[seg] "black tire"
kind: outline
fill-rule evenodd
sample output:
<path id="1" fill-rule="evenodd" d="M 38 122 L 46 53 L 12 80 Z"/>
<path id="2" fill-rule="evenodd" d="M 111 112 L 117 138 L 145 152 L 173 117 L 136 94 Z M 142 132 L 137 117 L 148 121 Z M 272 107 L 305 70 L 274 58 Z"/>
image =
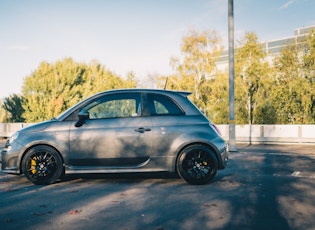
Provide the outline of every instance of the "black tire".
<path id="1" fill-rule="evenodd" d="M 64 171 L 63 166 L 62 160 L 60 155 L 54 148 L 47 146 L 43 145 L 39 145 L 34 147 L 27 151 L 27 152 L 23 158 L 22 163 L 22 170 L 27 179 L 31 182 L 37 185 L 46 185 L 54 183 L 57 179 L 61 177 Z"/>
<path id="2" fill-rule="evenodd" d="M 208 148 L 204 146 L 200 145 L 195 145 L 185 148 L 179 155 L 177 161 L 177 171 L 181 178 L 182 178 L 190 184 L 199 185 L 205 184 L 209 182 L 216 176 L 218 168 L 218 162 L 216 157 L 214 153 Z"/>

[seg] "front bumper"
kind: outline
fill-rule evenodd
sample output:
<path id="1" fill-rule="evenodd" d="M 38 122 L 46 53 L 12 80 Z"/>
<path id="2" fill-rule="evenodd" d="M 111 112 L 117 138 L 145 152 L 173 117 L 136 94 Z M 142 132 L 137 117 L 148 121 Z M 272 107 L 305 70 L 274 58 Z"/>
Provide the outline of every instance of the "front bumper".
<path id="1" fill-rule="evenodd" d="M 22 150 L 22 145 L 21 145 L 16 142 L 11 142 L 13 143 L 7 143 L 4 148 L 1 152 L 1 171 L 5 173 L 18 174 L 20 174 L 21 173 L 19 165 L 20 165 L 20 160 L 19 155 L 21 148 Z"/>

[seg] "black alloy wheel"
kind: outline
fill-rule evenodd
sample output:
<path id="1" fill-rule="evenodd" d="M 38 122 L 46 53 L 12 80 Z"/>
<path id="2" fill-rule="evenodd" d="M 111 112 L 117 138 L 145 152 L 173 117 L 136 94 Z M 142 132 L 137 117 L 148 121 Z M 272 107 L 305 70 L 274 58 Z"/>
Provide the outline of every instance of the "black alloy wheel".
<path id="1" fill-rule="evenodd" d="M 194 145 L 186 148 L 181 152 L 178 158 L 177 163 L 177 170 L 179 175 L 186 181 L 191 184 L 198 185 L 205 184 L 209 182 L 214 178 L 217 173 L 218 167 L 218 162 L 216 157 L 214 153 L 208 148 L 204 146 L 200 145 Z"/>
<path id="2" fill-rule="evenodd" d="M 27 152 L 23 158 L 22 163 L 22 170 L 27 179 L 31 182 L 38 185 L 45 185 L 54 183 L 57 179 L 61 177 L 64 171 L 63 168 L 62 160 L 59 153 L 53 148 L 48 146 L 43 145 L 39 145 L 34 147 L 27 151 Z"/>

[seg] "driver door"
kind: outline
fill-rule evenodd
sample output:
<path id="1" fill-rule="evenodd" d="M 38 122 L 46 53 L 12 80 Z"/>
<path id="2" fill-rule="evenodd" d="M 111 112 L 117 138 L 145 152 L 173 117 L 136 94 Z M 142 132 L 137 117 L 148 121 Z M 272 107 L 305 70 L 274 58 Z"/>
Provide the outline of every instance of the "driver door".
<path id="1" fill-rule="evenodd" d="M 76 127 L 73 124 L 70 131 L 70 140 L 71 166 L 92 166 L 115 167 L 135 167 L 144 164 L 149 160 L 152 147 L 152 142 L 151 121 L 150 117 L 141 117 L 142 98 L 140 93 L 118 94 L 117 93 L 104 96 L 93 101 L 80 110 L 86 111 L 90 114 L 81 127 Z"/>

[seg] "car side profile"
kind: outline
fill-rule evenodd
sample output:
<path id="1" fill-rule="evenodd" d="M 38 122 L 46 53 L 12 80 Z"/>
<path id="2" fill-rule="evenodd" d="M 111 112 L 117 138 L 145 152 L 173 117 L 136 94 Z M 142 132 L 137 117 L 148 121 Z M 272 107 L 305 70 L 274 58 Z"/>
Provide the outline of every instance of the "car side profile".
<path id="1" fill-rule="evenodd" d="M 151 89 L 121 89 L 102 92 L 83 100 L 54 119 L 40 123 L 21 129 L 8 139 L 1 153 L 2 161 L 2 172 L 16 174 L 24 174 L 27 179 L 35 184 L 50 184 L 54 182 L 65 174 L 88 173 L 122 173 L 145 172 L 176 172 L 186 181 L 191 184 L 206 184 L 216 176 L 217 171 L 225 168 L 228 161 L 228 154 L 226 148 L 226 144 L 215 127 L 187 97 L 192 93 L 186 92 Z"/>

